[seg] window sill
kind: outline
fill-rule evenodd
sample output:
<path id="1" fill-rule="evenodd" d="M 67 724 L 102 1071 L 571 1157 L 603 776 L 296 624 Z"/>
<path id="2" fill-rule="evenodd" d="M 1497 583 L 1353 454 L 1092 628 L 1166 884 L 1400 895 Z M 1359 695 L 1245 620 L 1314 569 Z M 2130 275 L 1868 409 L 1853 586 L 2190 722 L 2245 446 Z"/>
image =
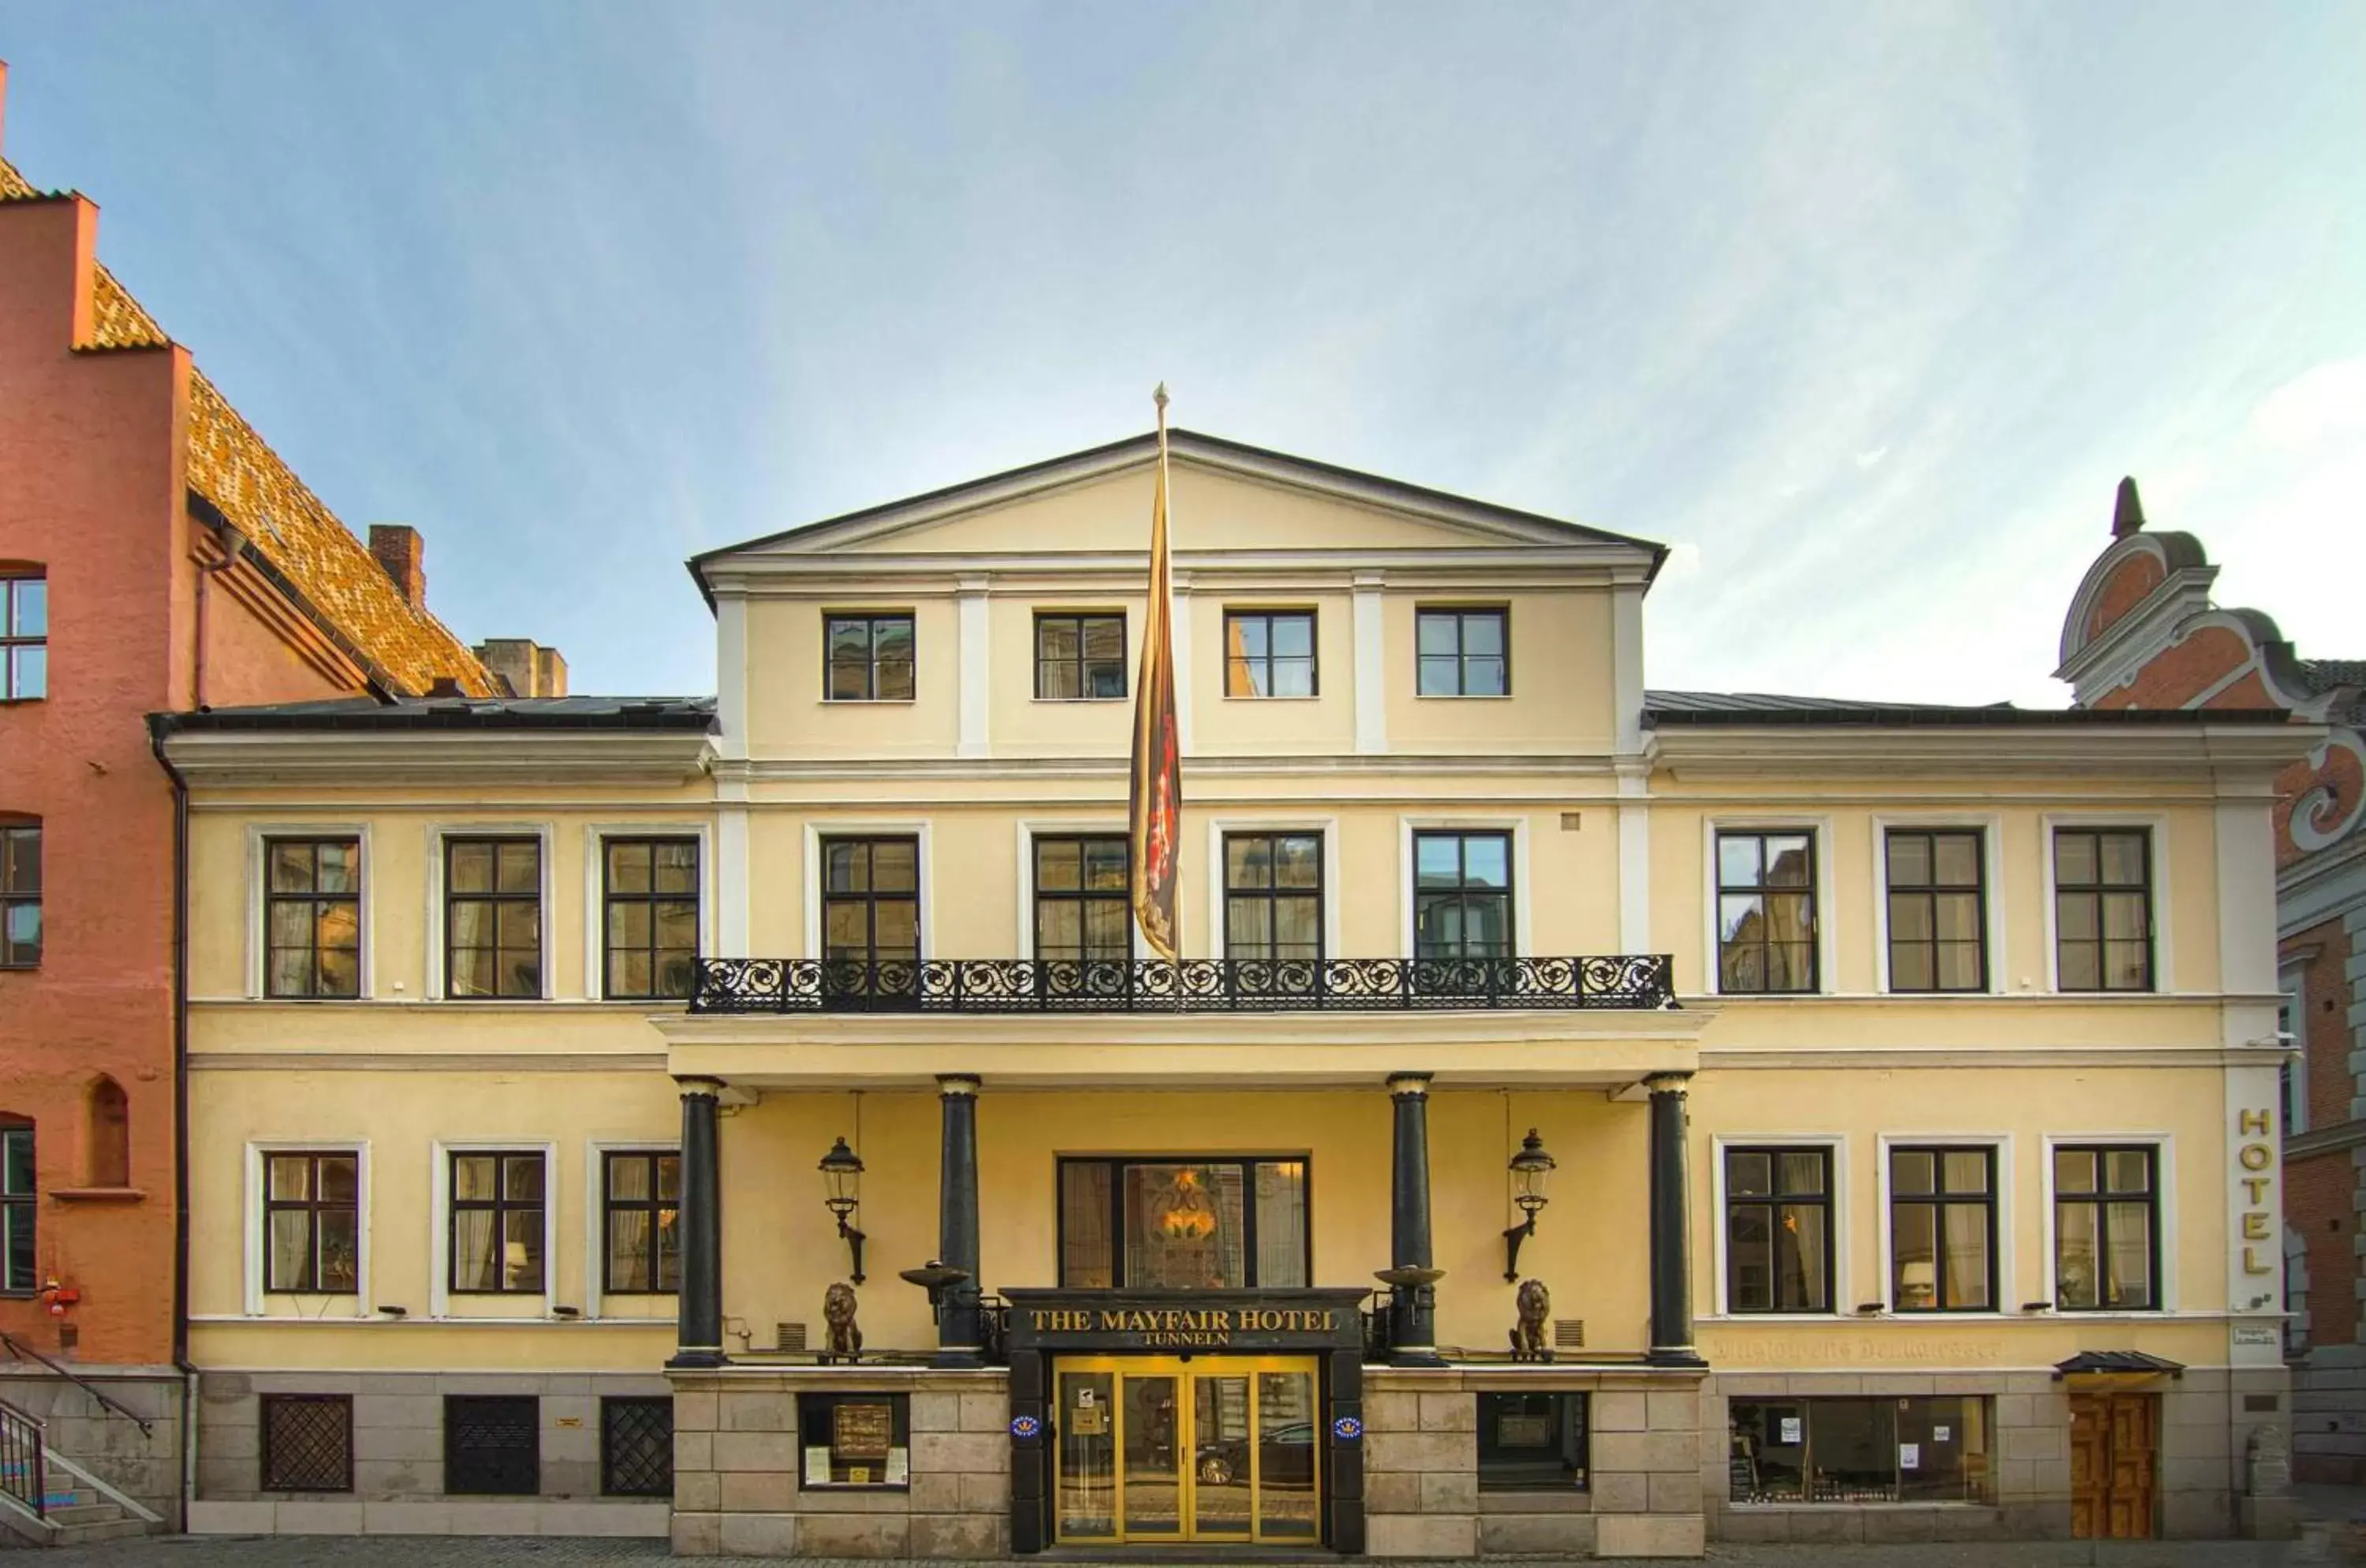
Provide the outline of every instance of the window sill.
<path id="1" fill-rule="evenodd" d="M 1511 701 L 1515 694 L 1506 692 L 1494 694 L 1414 694 L 1416 701 L 1464 702 Z"/>
<path id="2" fill-rule="evenodd" d="M 907 706 L 916 705 L 918 697 L 897 698 L 873 698 L 862 699 L 825 697 L 819 700 L 819 705 L 826 707 L 896 706 Z"/>
<path id="3" fill-rule="evenodd" d="M 1224 693 L 1222 700 L 1228 702 L 1255 703 L 1313 703 L 1323 700 L 1323 694 L 1319 693 L 1301 695 L 1270 695 L 1239 694 Z"/>
<path id="4" fill-rule="evenodd" d="M 1129 696 L 1057 698 L 1038 695 L 1029 699 L 1034 704 L 1061 706 L 1078 705 L 1121 705 L 1129 700 Z"/>
<path id="5" fill-rule="evenodd" d="M 145 1190 L 132 1187 L 104 1186 L 98 1187 L 62 1188 L 49 1190 L 48 1196 L 56 1201 L 68 1202 L 130 1203 L 143 1201 L 147 1196 Z"/>

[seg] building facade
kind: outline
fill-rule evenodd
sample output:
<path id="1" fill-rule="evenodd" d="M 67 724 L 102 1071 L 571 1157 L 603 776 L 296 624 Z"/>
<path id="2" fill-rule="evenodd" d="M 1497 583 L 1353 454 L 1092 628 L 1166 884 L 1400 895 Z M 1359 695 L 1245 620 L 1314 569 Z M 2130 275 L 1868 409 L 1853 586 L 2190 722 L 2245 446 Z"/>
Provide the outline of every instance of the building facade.
<path id="1" fill-rule="evenodd" d="M 2354 1484 L 2366 1479 L 2366 660 L 2303 659 L 2260 611 L 2220 608 L 2208 596 L 2217 570 L 2191 535 L 2147 528 L 2134 480 L 2124 480 L 2111 544 L 2090 567 L 2065 625 L 2060 671 L 2083 705 L 2103 708 L 2281 708 L 2327 728 L 2318 744 L 2279 774 L 2275 842 L 2282 1028 L 2304 1054 L 2286 1073 L 2283 1100 L 2286 1170 L 2287 1347 L 2295 1371 L 2293 1462 L 2298 1479 Z"/>
<path id="2" fill-rule="evenodd" d="M 1641 613 L 1659 546 L 1224 442 L 1175 436 L 1175 657 L 1185 785 L 1181 963 L 1144 961 L 1126 913 L 1126 763 L 1155 446 L 1143 437 L 715 552 L 691 563 L 717 620 L 716 698 L 303 703 L 159 718 L 160 750 L 191 788 L 191 1356 L 201 1370 L 197 1529 L 650 1531 L 686 1554 L 994 1556 L 1166 1542 L 1414 1555 L 1699 1555 L 1706 1541 L 2277 1532 L 2285 1428 L 2273 887 L 2277 772 L 2324 736 L 2273 711 L 2034 713 L 1646 691 Z"/>
<path id="3" fill-rule="evenodd" d="M 182 1491 L 185 1373 L 179 1369 L 176 795 L 152 754 L 147 713 L 362 693 L 426 693 L 438 679 L 473 694 L 493 690 L 484 668 L 425 610 L 416 578 L 417 536 L 409 528 L 381 532 L 411 555 L 408 593 L 282 462 L 96 258 L 97 209 L 81 195 L 40 193 L 0 160 L 0 1424 L 41 1421 L 51 1471 L 46 1502 L 15 1468 L 0 1492 L 0 1528 L 47 1541 L 62 1535 L 45 1502 L 105 1515 L 104 1484 L 163 1522 L 176 1517 Z"/>

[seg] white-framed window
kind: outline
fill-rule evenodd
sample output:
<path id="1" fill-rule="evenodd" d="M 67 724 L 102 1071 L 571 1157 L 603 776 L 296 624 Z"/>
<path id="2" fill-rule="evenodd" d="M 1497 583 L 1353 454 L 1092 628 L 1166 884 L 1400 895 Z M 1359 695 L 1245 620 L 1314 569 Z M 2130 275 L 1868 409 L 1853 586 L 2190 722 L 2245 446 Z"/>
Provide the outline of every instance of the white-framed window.
<path id="1" fill-rule="evenodd" d="M 1877 815 L 1871 819 L 1876 987 L 1885 994 L 1941 995 L 1997 995 L 2005 992 L 2005 893 L 2001 886 L 2001 823 L 1997 817 L 1974 814 L 1914 813 Z"/>
<path id="2" fill-rule="evenodd" d="M 1399 817 L 1400 957 L 1517 957 L 1537 952 L 1531 912 L 1529 820 L 1526 816 L 1429 814 Z"/>
<path id="3" fill-rule="evenodd" d="M 2046 1299 L 2065 1314 L 2127 1314 L 2150 1317 L 2177 1310 L 2177 1199 L 2174 1139 L 2166 1133 L 2124 1131 L 2048 1135 L 2045 1141 L 2045 1215 Z"/>
<path id="4" fill-rule="evenodd" d="M 1338 823 L 1334 816 L 1271 816 L 1211 818 L 1208 823 L 1208 866 L 1209 954 L 1217 956 L 1271 956 L 1276 946 L 1294 954 L 1307 944 L 1303 919 L 1295 913 L 1312 900 L 1320 956 L 1340 956 Z M 1313 847 L 1314 865 L 1308 865 L 1308 840 L 1320 840 Z M 1233 908 L 1234 889 L 1239 889 L 1240 909 Z"/>
<path id="5" fill-rule="evenodd" d="M 2015 1309 L 2013 1172 L 2015 1142 L 2010 1134 L 1975 1132 L 1899 1133 L 1880 1135 L 1877 1181 L 1882 1303 L 1886 1311 L 1903 1315 L 1987 1315 Z"/>
<path id="6" fill-rule="evenodd" d="M 245 1145 L 243 1310 L 249 1315 L 321 1316 L 322 1306 L 345 1302 L 352 1316 L 362 1317 L 370 1313 L 370 1145 L 365 1138 L 343 1137 L 254 1140 Z"/>
<path id="7" fill-rule="evenodd" d="M 2309 1129 L 2309 1071 L 2305 1007 L 2305 965 L 2292 965 L 2281 971 L 2278 1029 L 2286 1045 L 2299 1054 L 2286 1057 L 2280 1070 L 2280 1097 L 2282 1109 L 2282 1130 L 2287 1139 Z"/>
<path id="8" fill-rule="evenodd" d="M 1016 915 L 1020 959 L 1131 960 L 1141 956 L 1138 924 L 1132 914 L 1129 830 L 1125 818 L 1115 816 L 1021 820 L 1017 826 L 1018 902 Z"/>
<path id="9" fill-rule="evenodd" d="M 539 1000 L 553 996 L 549 931 L 553 888 L 552 833 L 548 823 L 490 822 L 438 824 L 428 831 L 428 995 L 436 999 L 463 1001 Z"/>
<path id="10" fill-rule="evenodd" d="M 585 1191 L 592 1196 L 585 1205 L 586 1280 L 584 1315 L 589 1320 L 609 1315 L 607 1298 L 619 1297 L 633 1310 L 670 1321 L 672 1314 L 663 1301 L 679 1293 L 680 1145 L 676 1138 L 660 1137 L 595 1139 L 586 1145 Z"/>
<path id="11" fill-rule="evenodd" d="M 546 1139 L 497 1138 L 438 1139 L 432 1149 L 431 1316 L 495 1318 L 547 1317 L 558 1303 L 559 1209 L 558 1145 Z"/>
<path id="12" fill-rule="evenodd" d="M 1712 1137 L 1713 1288 L 1715 1314 L 1755 1321 L 1788 1318 L 1827 1320 L 1855 1305 L 1851 1288 L 1849 1140 L 1842 1134 L 1736 1132 L 1717 1134 Z"/>
<path id="13" fill-rule="evenodd" d="M 1828 817 L 1716 817 L 1704 819 L 1705 981 L 1709 994 L 1743 997 L 1828 994 L 1836 989 L 1836 925 L 1831 900 L 1833 825 Z"/>
<path id="14" fill-rule="evenodd" d="M 712 827 L 703 822 L 596 823 L 585 829 L 585 994 L 593 999 L 642 1003 L 687 998 L 694 985 L 694 959 L 715 952 L 714 918 L 717 868 Z"/>
<path id="15" fill-rule="evenodd" d="M 2043 818 L 2045 940 L 2049 990 L 2078 995 L 2169 995 L 2172 977 L 2166 821 L 2157 815 L 2048 813 Z"/>
<path id="16" fill-rule="evenodd" d="M 366 822 L 254 823 L 248 828 L 247 996 L 276 1000 L 347 1000 L 370 998 L 374 990 L 371 834 Z"/>

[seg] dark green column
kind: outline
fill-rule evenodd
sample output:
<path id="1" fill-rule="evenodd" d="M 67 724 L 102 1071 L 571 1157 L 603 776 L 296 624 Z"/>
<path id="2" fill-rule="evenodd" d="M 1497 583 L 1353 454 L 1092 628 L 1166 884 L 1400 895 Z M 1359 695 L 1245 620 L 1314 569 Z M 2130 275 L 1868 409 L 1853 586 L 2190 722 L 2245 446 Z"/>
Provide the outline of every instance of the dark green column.
<path id="1" fill-rule="evenodd" d="M 938 1304 L 939 1349 L 935 1365 L 968 1367 L 983 1365 L 984 1328 L 980 1308 L 979 1211 L 975 1104 L 980 1079 L 966 1075 L 942 1075 L 939 1077 L 941 1106 L 940 1261 L 966 1271 L 967 1277 L 944 1288 Z"/>
<path id="2" fill-rule="evenodd" d="M 1651 1345 L 1648 1359 L 1654 1364 L 1689 1366 L 1705 1364 L 1695 1348 L 1691 1303 L 1686 1088 L 1689 1073 L 1656 1074 L 1645 1079 L 1650 1106 L 1650 1213 Z"/>
<path id="3" fill-rule="evenodd" d="M 678 1348 L 668 1365 L 682 1368 L 720 1367 L 727 1361 L 721 1345 L 721 1286 L 717 1082 L 708 1079 L 681 1079 L 682 1117 L 679 1213 L 681 1230 Z"/>
<path id="4" fill-rule="evenodd" d="M 1426 1102 L 1431 1075 L 1407 1072 L 1389 1078 L 1393 1111 L 1391 1221 L 1391 1363 L 1401 1365 L 1439 1365 L 1435 1344 L 1435 1291 L 1426 1127 Z"/>

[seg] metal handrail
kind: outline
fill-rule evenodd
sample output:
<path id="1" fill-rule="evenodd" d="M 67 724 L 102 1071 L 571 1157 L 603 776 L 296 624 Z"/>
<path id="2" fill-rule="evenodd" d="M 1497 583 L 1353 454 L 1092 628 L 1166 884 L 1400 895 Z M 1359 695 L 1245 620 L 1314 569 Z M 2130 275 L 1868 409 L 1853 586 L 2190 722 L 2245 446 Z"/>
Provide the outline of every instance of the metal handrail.
<path id="1" fill-rule="evenodd" d="M 152 1422 L 113 1398 L 93 1382 L 4 1330 L 0 1330 L 0 1344 L 19 1358 L 36 1361 L 81 1389 L 103 1407 L 133 1422 L 145 1437 L 152 1437 Z"/>
<path id="2" fill-rule="evenodd" d="M 0 1401 L 0 1491 L 28 1507 L 37 1517 L 46 1518 L 48 1497 L 45 1461 L 46 1455 L 45 1423 L 39 1418 L 5 1401 Z"/>
<path id="3" fill-rule="evenodd" d="M 893 959 L 698 958 L 687 1010 L 693 1014 L 877 1012 L 1069 1013 L 1234 1013 L 1481 1010 L 1674 1010 L 1671 957 L 1665 954 L 1388 959 Z"/>

